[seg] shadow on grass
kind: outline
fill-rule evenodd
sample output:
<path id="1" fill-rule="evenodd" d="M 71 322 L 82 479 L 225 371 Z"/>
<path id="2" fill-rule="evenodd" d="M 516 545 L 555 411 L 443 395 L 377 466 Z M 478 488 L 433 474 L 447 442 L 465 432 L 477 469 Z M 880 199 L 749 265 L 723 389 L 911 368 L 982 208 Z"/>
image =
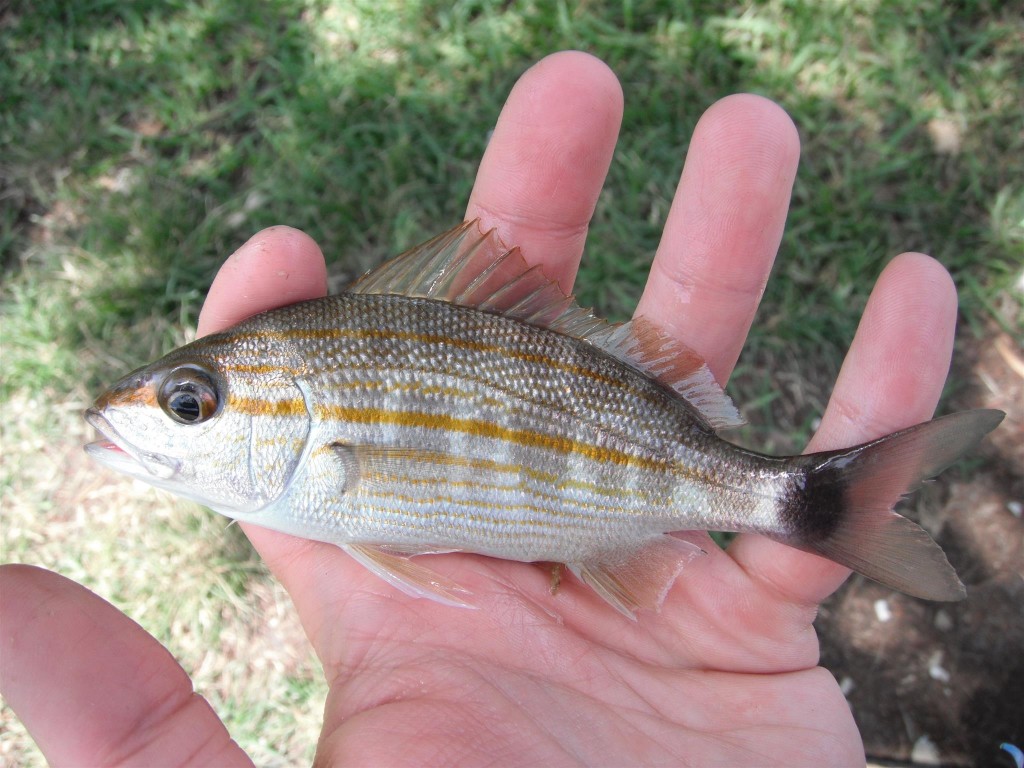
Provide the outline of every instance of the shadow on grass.
<path id="1" fill-rule="evenodd" d="M 975 24 L 936 38 L 944 18 L 921 18 L 862 31 L 864 48 L 911 43 L 915 55 L 907 66 L 853 57 L 844 67 L 812 78 L 785 52 L 810 50 L 786 40 L 812 28 L 827 41 L 848 34 L 849 12 L 757 18 L 716 5 L 598 4 L 573 13 L 488 3 L 382 8 L 280 0 L 253 4 L 226 0 L 214 3 L 34 3 L 3 30 L 15 54 L 4 135 L 18 211 L 8 223 L 5 272 L 33 269 L 91 253 L 96 265 L 71 289 L 74 299 L 54 342 L 67 350 L 93 342 L 118 346 L 131 365 L 153 355 L 153 341 L 125 338 L 124 331 L 157 316 L 190 325 L 219 262 L 256 229 L 283 221 L 316 236 L 335 268 L 350 276 L 459 219 L 489 130 L 515 77 L 547 51 L 579 46 L 605 58 L 620 75 L 626 95 L 624 138 L 593 226 L 600 232 L 580 274 L 581 299 L 614 316 L 625 316 L 638 295 L 673 192 L 688 138 L 701 112 L 717 98 L 735 91 L 759 91 L 784 103 L 804 135 L 805 151 L 778 278 L 769 289 L 751 352 L 757 368 L 768 367 L 781 344 L 809 348 L 834 372 L 872 281 L 888 258 L 904 247 L 932 251 L 955 271 L 975 266 L 979 248 L 989 255 L 983 210 L 1008 179 L 1005 163 L 980 176 L 962 161 L 936 155 L 924 127 L 935 106 L 898 98 L 902 82 L 927 88 L 931 72 L 955 73 L 981 40 L 1001 40 L 992 15 L 975 14 Z M 1003 149 L 971 135 L 972 162 L 984 162 Z M 107 360 L 75 373 L 94 385 L 110 379 Z M 741 395 L 764 399 L 767 389 L 740 382 Z M 164 349 L 181 339 L 166 328 L 158 343 Z M 835 93 L 864 80 L 844 103 Z M 989 121 L 1009 123 L 1009 112 L 990 112 Z M 30 228 L 26 212 L 48 211 Z"/>

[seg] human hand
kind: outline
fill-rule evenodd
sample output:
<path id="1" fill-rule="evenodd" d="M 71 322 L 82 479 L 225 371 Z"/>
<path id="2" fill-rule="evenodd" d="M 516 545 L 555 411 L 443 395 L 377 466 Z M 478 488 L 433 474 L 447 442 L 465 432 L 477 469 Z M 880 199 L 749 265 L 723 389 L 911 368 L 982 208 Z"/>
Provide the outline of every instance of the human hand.
<path id="1" fill-rule="evenodd" d="M 812 622 L 818 605 L 848 574 L 841 566 L 752 535 L 739 536 L 726 552 L 707 544 L 708 555 L 688 564 L 658 614 L 643 611 L 635 624 L 626 621 L 587 589 L 570 581 L 552 598 L 547 573 L 533 566 L 466 555 L 438 556 L 430 566 L 471 589 L 478 611 L 460 610 L 399 594 L 335 547 L 245 525 L 246 533 L 291 594 L 330 685 L 317 763 L 502 763 L 864 765 L 862 745 L 848 707 L 833 678 L 820 667 Z M 190 764 L 247 764 L 247 759 L 165 649 L 125 616 L 74 583 L 40 570 L 14 566 L 2 572 L 2 690 L 53 764 L 186 762 Z M 781 237 L 799 150 L 796 131 L 780 108 L 758 97 L 735 95 L 711 107 L 697 128 L 639 312 L 702 354 L 720 381 L 726 380 L 743 344 Z M 482 163 L 466 217 L 478 217 L 569 289 L 618 131 L 623 99 L 616 79 L 601 63 L 581 53 L 550 56 L 524 75 L 510 97 Z M 942 267 L 922 255 L 903 254 L 879 278 L 812 448 L 823 450 L 857 443 L 930 418 L 948 368 L 956 306 L 955 290 Z M 295 230 L 276 227 L 258 234 L 227 261 L 212 288 L 199 323 L 207 334 L 261 310 L 322 294 L 326 283 L 322 256 L 313 241 Z"/>

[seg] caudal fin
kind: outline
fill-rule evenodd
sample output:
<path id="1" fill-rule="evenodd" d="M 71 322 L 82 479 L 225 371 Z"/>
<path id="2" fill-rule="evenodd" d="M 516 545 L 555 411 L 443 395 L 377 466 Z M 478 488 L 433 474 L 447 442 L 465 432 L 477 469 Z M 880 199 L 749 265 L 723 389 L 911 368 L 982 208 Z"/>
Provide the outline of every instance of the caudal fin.
<path id="1" fill-rule="evenodd" d="M 883 584 L 910 595 L 932 600 L 959 600 L 966 596 L 966 590 L 943 552 L 921 527 L 891 510 L 900 498 L 957 460 L 1000 423 L 1005 414 L 996 410 L 977 410 L 958 413 L 927 422 L 850 449 L 804 456 L 806 472 L 801 488 L 795 489 L 785 503 L 790 533 L 778 539 L 789 545 L 826 557 Z"/>

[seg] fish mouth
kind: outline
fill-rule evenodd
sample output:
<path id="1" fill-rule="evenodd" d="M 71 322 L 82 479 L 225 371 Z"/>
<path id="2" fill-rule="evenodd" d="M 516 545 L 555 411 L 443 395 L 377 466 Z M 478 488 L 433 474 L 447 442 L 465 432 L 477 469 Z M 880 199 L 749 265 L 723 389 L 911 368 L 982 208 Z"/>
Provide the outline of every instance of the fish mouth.
<path id="1" fill-rule="evenodd" d="M 90 407 L 84 414 L 85 420 L 101 434 L 104 438 L 85 445 L 85 451 L 102 465 L 114 470 L 149 482 L 172 479 L 179 473 L 180 461 L 171 457 L 141 449 L 131 443 L 121 435 L 106 416 L 98 408 Z"/>

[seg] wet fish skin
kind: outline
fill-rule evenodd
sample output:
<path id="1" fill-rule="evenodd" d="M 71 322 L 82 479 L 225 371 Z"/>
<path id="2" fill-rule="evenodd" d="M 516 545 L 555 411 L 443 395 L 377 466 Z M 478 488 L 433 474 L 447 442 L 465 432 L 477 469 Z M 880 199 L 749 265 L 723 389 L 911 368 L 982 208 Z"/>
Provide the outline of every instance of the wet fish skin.
<path id="1" fill-rule="evenodd" d="M 700 550 L 665 533 L 693 529 L 756 532 L 836 560 L 908 592 L 937 599 L 958 598 L 963 589 L 940 549 L 915 525 L 889 510 L 904 492 L 951 462 L 997 424 L 1002 415 L 988 410 L 956 414 L 854 449 L 799 457 L 770 457 L 739 448 L 719 438 L 714 428 L 735 423 L 735 411 L 698 357 L 641 322 L 616 329 L 582 310 L 489 234 L 464 224 L 373 272 L 346 293 L 263 313 L 221 333 L 200 339 L 127 376 L 98 399 L 86 418 L 108 438 L 87 448 L 101 463 L 192 498 L 234 518 L 337 545 L 403 591 L 459 605 L 467 604 L 461 589 L 407 558 L 417 554 L 462 550 L 511 560 L 562 562 L 624 614 L 658 606 L 681 567 Z M 168 398 L 179 398 L 184 422 L 168 409 Z"/>
<path id="2" fill-rule="evenodd" d="M 752 453 L 715 454 L 715 435 L 695 419 L 691 408 L 663 387 L 579 341 L 495 315 L 428 299 L 342 294 L 263 315 L 228 332 L 201 339 L 166 358 L 151 377 L 184 365 L 202 365 L 229 384 L 221 420 L 232 419 L 232 427 L 218 429 L 216 471 L 234 479 L 227 487 L 250 503 L 229 503 L 229 513 L 279 518 L 278 525 L 334 541 L 381 541 L 393 546 L 417 546 L 446 531 L 434 544 L 519 560 L 582 560 L 596 551 L 620 548 L 625 538 L 647 538 L 672 515 L 674 529 L 709 524 L 727 528 L 739 524 L 728 502 L 750 501 L 752 494 L 723 485 L 712 499 L 702 485 L 734 468 L 730 463 L 758 461 Z M 139 400 L 134 391 L 128 403 L 117 396 L 99 400 L 96 407 L 118 432 L 130 430 L 139 412 L 117 407 Z M 193 425 L 181 425 L 182 455 L 196 455 Z M 561 514 L 577 519 L 565 540 L 550 535 Z M 706 506 L 708 512 L 682 524 L 677 510 L 685 504 Z M 492 526 L 483 510 L 505 506 L 517 508 Z M 241 448 L 255 447 L 250 456 L 288 445 L 256 462 L 241 460 Z M 267 510 L 266 505 L 287 490 L 288 502 Z M 291 476 L 308 441 L 309 450 L 298 476 Z M 679 482 L 680 465 L 688 468 L 694 482 Z M 462 511 L 449 516 L 437 499 Z M 509 538 L 504 527 L 519 525 L 519 535 Z M 150 401 L 151 417 L 165 419 Z"/>

